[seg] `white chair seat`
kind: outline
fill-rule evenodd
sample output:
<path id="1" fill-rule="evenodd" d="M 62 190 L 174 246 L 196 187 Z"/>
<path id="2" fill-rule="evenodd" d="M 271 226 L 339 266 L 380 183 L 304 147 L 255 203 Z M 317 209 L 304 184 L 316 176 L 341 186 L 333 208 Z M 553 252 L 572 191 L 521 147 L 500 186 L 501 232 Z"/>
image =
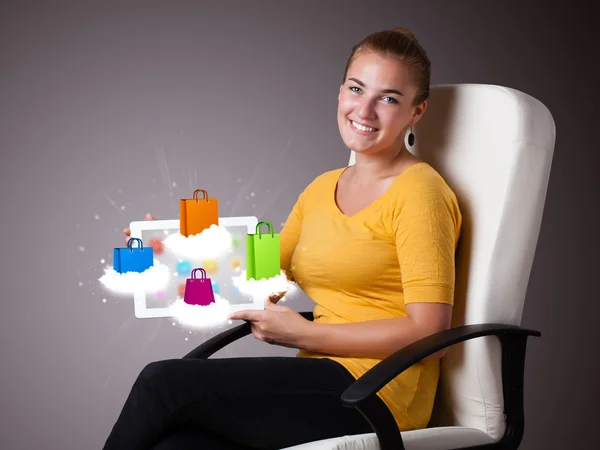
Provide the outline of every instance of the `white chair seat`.
<path id="1" fill-rule="evenodd" d="M 465 427 L 440 427 L 414 430 L 400 433 L 406 450 L 446 450 L 450 448 L 464 448 L 477 445 L 489 444 L 495 442 L 492 438 L 481 430 Z M 375 433 L 368 433 L 359 435 L 345 436 L 317 441 L 286 448 L 281 450 L 380 450 L 379 442 Z"/>

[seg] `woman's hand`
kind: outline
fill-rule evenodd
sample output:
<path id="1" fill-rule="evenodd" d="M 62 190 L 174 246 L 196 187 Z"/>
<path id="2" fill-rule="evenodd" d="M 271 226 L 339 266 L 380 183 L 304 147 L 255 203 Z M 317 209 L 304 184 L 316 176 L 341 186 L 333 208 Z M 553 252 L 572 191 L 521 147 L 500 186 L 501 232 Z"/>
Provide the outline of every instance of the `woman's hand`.
<path id="1" fill-rule="evenodd" d="M 251 327 L 252 333 L 256 339 L 272 344 L 299 349 L 303 348 L 304 337 L 311 334 L 314 323 L 306 319 L 300 314 L 288 307 L 274 304 L 268 299 L 265 304 L 265 310 L 245 310 L 232 313 L 229 318 L 233 320 L 239 319 L 251 322 Z"/>
<path id="2" fill-rule="evenodd" d="M 127 245 L 129 241 L 130 237 L 131 231 L 129 227 L 123 229 L 123 231 L 126 236 L 125 239 L 125 244 Z M 157 220 L 149 213 L 147 213 L 145 217 L 145 220 Z"/>

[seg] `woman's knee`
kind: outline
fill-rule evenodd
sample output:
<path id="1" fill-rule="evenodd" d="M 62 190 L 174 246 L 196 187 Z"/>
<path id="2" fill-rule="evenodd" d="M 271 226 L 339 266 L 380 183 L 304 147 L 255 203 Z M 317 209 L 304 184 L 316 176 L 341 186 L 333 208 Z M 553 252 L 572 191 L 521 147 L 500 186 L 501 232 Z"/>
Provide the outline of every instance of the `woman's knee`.
<path id="1" fill-rule="evenodd" d="M 169 360 L 155 361 L 148 364 L 141 370 L 136 381 L 136 384 L 153 384 L 159 382 L 168 380 L 169 376 L 174 372 L 182 360 L 176 359 L 171 359 Z"/>

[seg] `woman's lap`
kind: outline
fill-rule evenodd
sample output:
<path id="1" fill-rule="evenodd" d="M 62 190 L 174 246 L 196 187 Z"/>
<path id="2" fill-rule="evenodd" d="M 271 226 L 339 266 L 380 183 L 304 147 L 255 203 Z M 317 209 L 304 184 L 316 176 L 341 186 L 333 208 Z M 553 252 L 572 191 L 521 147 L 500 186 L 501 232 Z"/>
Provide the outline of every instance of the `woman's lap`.
<path id="1" fill-rule="evenodd" d="M 196 360 L 184 359 L 162 361 L 149 364 L 140 374 L 113 432 L 115 443 L 121 438 L 128 441 L 129 448 L 144 448 L 171 434 L 186 430 L 205 431 L 219 439 L 260 449 L 275 449 L 330 437 L 371 432 L 369 424 L 357 410 L 342 406 L 340 396 L 354 379 L 343 366 L 327 358 L 270 357 Z M 223 445 L 223 449 L 236 447 Z"/>
<path id="2" fill-rule="evenodd" d="M 152 447 L 152 450 L 197 450 L 201 449 L 220 450 L 257 450 L 253 447 L 245 446 L 229 441 L 225 438 L 213 434 L 205 431 L 195 430 L 180 430 L 163 439 L 158 445 Z"/>

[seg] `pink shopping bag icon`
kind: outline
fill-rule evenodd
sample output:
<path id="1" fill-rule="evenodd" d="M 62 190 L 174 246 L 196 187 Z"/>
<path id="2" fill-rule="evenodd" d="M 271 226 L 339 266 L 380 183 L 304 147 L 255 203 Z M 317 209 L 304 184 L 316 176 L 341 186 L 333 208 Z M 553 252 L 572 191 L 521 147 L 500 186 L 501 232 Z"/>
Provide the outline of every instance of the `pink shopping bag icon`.
<path id="1" fill-rule="evenodd" d="M 191 305 L 200 305 L 205 306 L 215 302 L 214 295 L 210 278 L 206 278 L 206 273 L 204 269 L 200 268 L 195 268 L 191 274 L 191 278 L 186 279 L 186 286 L 184 296 L 184 302 Z M 196 278 L 196 272 L 201 270 L 202 278 Z"/>

